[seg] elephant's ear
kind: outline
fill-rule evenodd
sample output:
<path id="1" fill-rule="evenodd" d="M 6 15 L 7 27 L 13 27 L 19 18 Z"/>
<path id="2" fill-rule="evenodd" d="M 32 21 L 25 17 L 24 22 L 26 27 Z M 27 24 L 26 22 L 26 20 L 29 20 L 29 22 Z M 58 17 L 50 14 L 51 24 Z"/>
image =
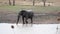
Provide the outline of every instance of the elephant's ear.
<path id="1" fill-rule="evenodd" d="M 22 13 L 21 10 L 18 14 L 19 15 L 23 14 Z"/>

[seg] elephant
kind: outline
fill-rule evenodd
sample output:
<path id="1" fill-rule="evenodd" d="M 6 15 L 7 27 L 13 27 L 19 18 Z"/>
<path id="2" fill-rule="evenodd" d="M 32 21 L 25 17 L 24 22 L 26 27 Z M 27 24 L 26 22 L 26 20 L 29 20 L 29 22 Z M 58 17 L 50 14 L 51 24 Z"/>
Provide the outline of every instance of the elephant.
<path id="1" fill-rule="evenodd" d="M 31 20 L 31 24 L 33 24 L 33 18 L 34 14 L 32 10 L 21 10 L 18 14 L 17 23 L 15 24 L 18 24 L 20 16 L 22 16 L 23 25 L 26 24 L 28 24 L 28 21 L 26 20 L 30 19 Z"/>

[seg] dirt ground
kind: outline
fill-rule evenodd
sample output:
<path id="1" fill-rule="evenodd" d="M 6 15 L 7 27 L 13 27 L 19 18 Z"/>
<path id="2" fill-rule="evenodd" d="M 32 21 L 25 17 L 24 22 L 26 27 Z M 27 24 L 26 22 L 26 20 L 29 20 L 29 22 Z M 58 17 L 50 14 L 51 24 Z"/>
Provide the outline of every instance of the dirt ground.
<path id="1" fill-rule="evenodd" d="M 33 19 L 33 23 L 36 24 L 59 24 L 60 22 L 60 21 L 56 20 L 58 19 L 58 16 L 52 16 L 48 15 L 50 16 L 46 15 L 41 15 L 37 14 L 39 15 L 35 15 Z M 1 11 L 0 9 L 0 23 L 16 23 L 17 19 L 17 17 L 18 13 L 11 11 L 7 11 L 3 10 Z M 22 20 L 21 17 L 19 23 L 22 23 Z M 28 19 L 28 21 L 29 21 L 29 20 Z"/>

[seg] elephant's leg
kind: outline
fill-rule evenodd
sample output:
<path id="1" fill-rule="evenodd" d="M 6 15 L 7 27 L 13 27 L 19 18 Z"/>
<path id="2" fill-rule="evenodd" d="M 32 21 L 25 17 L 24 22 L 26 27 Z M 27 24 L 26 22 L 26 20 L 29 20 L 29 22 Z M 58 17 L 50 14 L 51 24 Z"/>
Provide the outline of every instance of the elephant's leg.
<path id="1" fill-rule="evenodd" d="M 28 20 L 27 22 L 28 18 L 26 18 L 26 24 L 28 24 Z"/>
<path id="2" fill-rule="evenodd" d="M 33 18 L 31 18 L 31 24 L 33 24 Z"/>
<path id="3" fill-rule="evenodd" d="M 22 17 L 23 25 L 25 24 L 24 19 L 24 17 Z"/>
<path id="4" fill-rule="evenodd" d="M 26 25 L 27 27 L 28 22 L 26 17 L 25 19 Z"/>
<path id="5" fill-rule="evenodd" d="M 33 23 L 33 18 L 31 18 L 31 27 Z"/>

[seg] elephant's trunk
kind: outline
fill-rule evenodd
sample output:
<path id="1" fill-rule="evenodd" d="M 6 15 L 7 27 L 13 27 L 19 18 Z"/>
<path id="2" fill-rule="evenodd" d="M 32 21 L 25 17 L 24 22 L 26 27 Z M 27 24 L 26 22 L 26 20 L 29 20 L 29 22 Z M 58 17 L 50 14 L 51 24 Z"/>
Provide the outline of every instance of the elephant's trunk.
<path id="1" fill-rule="evenodd" d="M 18 16 L 16 25 L 17 24 L 18 24 L 20 16 L 19 14 Z"/>

